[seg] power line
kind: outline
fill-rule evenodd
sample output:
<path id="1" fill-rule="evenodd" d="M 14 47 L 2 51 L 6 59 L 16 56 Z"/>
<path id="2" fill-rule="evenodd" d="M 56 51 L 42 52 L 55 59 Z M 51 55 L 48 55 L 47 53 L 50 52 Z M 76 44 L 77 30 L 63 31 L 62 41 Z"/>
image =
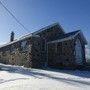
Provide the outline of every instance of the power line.
<path id="1" fill-rule="evenodd" d="M 30 31 L 18 20 L 15 15 L 12 14 L 4 4 L 0 1 L 0 3 L 7 12 L 15 19 L 17 23 L 23 27 L 24 29 L 25 30 L 30 33 Z"/>

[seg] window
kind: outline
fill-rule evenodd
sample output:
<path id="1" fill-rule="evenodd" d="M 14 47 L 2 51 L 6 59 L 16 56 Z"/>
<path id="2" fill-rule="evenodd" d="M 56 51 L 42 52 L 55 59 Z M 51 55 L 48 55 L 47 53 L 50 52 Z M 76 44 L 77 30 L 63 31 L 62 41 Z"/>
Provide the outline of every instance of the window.
<path id="1" fill-rule="evenodd" d="M 21 42 L 21 47 L 24 48 L 25 48 L 26 44 L 26 41 L 22 41 L 24 42 Z"/>
<path id="2" fill-rule="evenodd" d="M 26 50 L 27 48 L 27 41 L 22 41 L 21 44 L 21 48 L 22 50 Z"/>
<path id="3" fill-rule="evenodd" d="M 62 55 L 62 43 L 58 43 L 57 46 L 57 51 L 58 55 Z"/>
<path id="4" fill-rule="evenodd" d="M 16 49 L 15 44 L 12 44 L 11 47 L 11 52 L 10 50 L 11 54 L 15 54 L 16 53 Z"/>
<path id="5" fill-rule="evenodd" d="M 42 47 L 41 45 L 42 51 L 45 51 L 46 45 L 46 40 L 44 38 L 42 41 Z"/>

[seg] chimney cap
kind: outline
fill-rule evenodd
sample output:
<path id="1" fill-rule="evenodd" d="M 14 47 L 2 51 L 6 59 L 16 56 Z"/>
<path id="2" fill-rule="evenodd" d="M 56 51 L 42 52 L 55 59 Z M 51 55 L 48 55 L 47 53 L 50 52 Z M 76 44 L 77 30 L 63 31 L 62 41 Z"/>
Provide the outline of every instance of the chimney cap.
<path id="1" fill-rule="evenodd" d="M 11 34 L 10 38 L 10 42 L 14 41 L 14 31 L 12 31 Z"/>

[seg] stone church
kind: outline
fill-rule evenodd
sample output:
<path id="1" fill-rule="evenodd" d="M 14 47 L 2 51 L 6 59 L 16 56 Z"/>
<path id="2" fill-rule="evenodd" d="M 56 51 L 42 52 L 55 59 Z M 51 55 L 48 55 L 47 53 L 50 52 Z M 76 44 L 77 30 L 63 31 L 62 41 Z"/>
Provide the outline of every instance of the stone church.
<path id="1" fill-rule="evenodd" d="M 11 33 L 10 42 L 1 46 L 0 47 L 0 63 L 15 65 L 25 66 L 26 67 L 37 68 L 54 67 L 62 67 L 60 66 L 69 67 L 73 66 L 72 67 L 85 65 L 86 61 L 85 54 L 85 46 L 87 43 L 87 42 L 82 32 L 82 31 L 79 30 L 67 33 L 64 30 L 58 23 L 54 23 L 54 24 L 47 26 L 41 29 L 30 34 L 20 38 L 16 40 L 14 40 L 14 32 Z"/>

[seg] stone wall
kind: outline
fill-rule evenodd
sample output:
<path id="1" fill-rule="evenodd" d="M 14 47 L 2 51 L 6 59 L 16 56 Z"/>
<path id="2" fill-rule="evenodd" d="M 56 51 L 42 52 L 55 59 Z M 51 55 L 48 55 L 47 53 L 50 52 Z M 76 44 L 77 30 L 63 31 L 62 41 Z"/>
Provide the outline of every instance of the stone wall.
<path id="1" fill-rule="evenodd" d="M 68 66 L 73 66 L 74 64 L 74 60 L 75 62 L 74 57 L 74 40 L 70 40 L 62 42 L 62 55 L 63 65 Z"/>
<path id="2" fill-rule="evenodd" d="M 41 66 L 41 38 L 40 37 L 38 38 L 32 38 L 32 67 L 35 67 L 40 68 Z M 31 58 L 31 55 L 30 56 Z"/>
<path id="3" fill-rule="evenodd" d="M 64 41 L 56 43 L 49 43 L 48 46 L 48 54 L 47 52 L 48 56 L 48 66 L 55 67 L 59 67 L 63 66 L 70 67 L 68 66 L 72 67 L 79 66 L 77 65 L 75 59 L 76 61 L 75 54 L 75 43 L 77 39 L 79 39 L 81 43 L 82 47 L 82 56 L 83 60 L 81 61 L 83 61 L 83 65 L 87 64 L 86 63 L 85 52 L 85 44 L 82 40 L 80 35 L 77 35 L 75 38 L 75 39 Z"/>
<path id="4" fill-rule="evenodd" d="M 41 63 L 42 67 L 46 67 L 47 65 L 47 42 L 58 39 L 60 36 L 64 34 L 65 33 L 61 30 L 60 29 L 58 26 L 53 26 L 55 27 L 52 27 L 43 31 L 37 34 L 41 37 Z"/>
<path id="5" fill-rule="evenodd" d="M 48 65 L 54 67 L 68 66 L 72 66 L 74 63 L 74 47 L 73 47 L 74 45 L 74 41 L 73 40 L 69 40 L 67 41 L 60 42 L 58 43 L 54 43 L 48 44 Z"/>
<path id="6" fill-rule="evenodd" d="M 33 61 L 35 61 L 37 60 L 35 59 L 40 60 L 39 58 L 41 57 L 39 57 L 40 53 L 38 51 L 38 57 L 36 56 L 37 54 L 35 51 L 36 50 L 40 51 L 39 44 L 40 42 L 39 37 L 30 37 L 30 38 L 22 40 L 6 46 L 1 48 L 0 49 L 0 63 L 9 64 L 14 65 L 18 65 L 28 67 L 38 67 L 34 65 L 37 65 L 33 63 L 36 63 Z"/>

